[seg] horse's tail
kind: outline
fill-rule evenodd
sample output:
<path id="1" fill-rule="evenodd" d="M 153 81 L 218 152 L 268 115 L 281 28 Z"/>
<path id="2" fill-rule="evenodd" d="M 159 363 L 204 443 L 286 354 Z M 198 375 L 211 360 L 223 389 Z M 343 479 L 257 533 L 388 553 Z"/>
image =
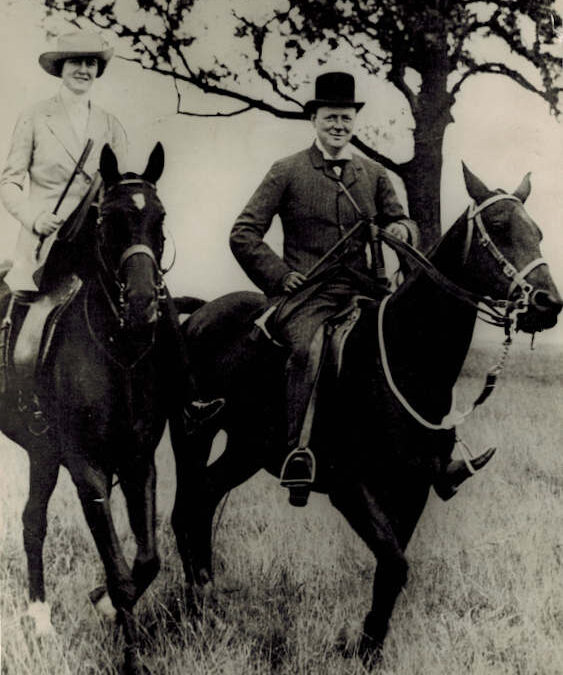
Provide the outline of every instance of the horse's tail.
<path id="1" fill-rule="evenodd" d="M 180 314 L 191 314 L 201 307 L 206 304 L 206 301 L 202 299 L 190 296 L 181 296 L 179 297 L 174 297 L 173 301 L 177 311 Z"/>

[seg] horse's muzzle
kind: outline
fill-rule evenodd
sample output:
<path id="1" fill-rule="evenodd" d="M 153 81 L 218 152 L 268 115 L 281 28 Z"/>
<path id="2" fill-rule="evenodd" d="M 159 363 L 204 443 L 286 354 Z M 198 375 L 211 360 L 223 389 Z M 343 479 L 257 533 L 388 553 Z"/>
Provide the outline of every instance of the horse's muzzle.
<path id="1" fill-rule="evenodd" d="M 148 256 L 141 254 L 130 257 L 125 264 L 123 271 L 125 282 L 123 295 L 122 318 L 124 327 L 131 330 L 136 330 L 155 325 L 159 315 L 159 296 L 157 284 L 157 272 L 153 260 Z"/>
<path id="2" fill-rule="evenodd" d="M 125 302 L 124 306 L 123 319 L 124 327 L 131 330 L 137 330 L 156 325 L 158 318 L 158 303 L 155 292 L 150 299 L 129 296 Z"/>
<path id="3" fill-rule="evenodd" d="M 527 311 L 519 315 L 518 325 L 518 329 L 527 332 L 531 333 L 552 328 L 557 322 L 557 320 L 563 306 L 563 302 L 558 295 L 546 290 L 536 290 L 531 294 Z"/>

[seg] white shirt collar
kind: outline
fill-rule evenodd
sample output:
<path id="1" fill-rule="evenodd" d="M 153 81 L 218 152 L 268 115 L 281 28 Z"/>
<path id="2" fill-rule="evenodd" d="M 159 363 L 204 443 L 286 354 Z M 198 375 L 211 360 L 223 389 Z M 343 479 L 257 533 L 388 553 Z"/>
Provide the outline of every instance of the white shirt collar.
<path id="1" fill-rule="evenodd" d="M 89 108 L 90 104 L 90 94 L 76 94 L 63 84 L 60 89 L 60 96 L 67 109 L 85 108 Z"/>
<path id="2" fill-rule="evenodd" d="M 340 152 L 336 156 L 332 156 L 326 151 L 317 137 L 315 139 L 315 144 L 323 156 L 324 160 L 351 160 L 353 155 L 352 150 L 350 144 L 348 144 L 342 148 Z"/>

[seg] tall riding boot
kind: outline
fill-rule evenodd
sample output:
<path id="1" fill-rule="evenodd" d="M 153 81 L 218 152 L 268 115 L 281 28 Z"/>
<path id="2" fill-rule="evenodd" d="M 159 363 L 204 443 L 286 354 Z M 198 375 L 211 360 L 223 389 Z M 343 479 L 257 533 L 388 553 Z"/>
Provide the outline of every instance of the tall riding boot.
<path id="1" fill-rule="evenodd" d="M 486 465 L 496 452 L 496 448 L 492 447 L 480 455 L 469 460 L 452 460 L 444 466 L 434 481 L 433 485 L 436 492 L 442 500 L 447 501 L 456 494 L 460 485 L 469 478 Z M 469 461 L 471 468 L 467 465 Z"/>
<path id="2" fill-rule="evenodd" d="M 295 506 L 305 506 L 316 475 L 316 459 L 309 446 L 315 408 L 317 382 L 324 355 L 325 339 L 325 326 L 321 325 L 314 336 L 309 349 L 305 368 L 303 368 L 303 357 L 297 354 L 290 355 L 286 368 L 287 388 L 288 436 L 288 446 L 290 451 L 285 460 L 280 475 L 280 484 L 290 489 L 289 502 Z"/>
<path id="3" fill-rule="evenodd" d="M 165 348 L 168 358 L 165 357 L 165 362 L 172 381 L 175 382 L 174 390 L 183 398 L 184 403 L 183 414 L 186 433 L 191 434 L 200 426 L 209 421 L 219 413 L 225 403 L 224 398 L 216 398 L 208 401 L 200 400 L 198 393 L 198 389 L 183 338 L 181 333 L 179 316 L 169 291 L 165 288 L 166 296 L 166 306 L 168 311 L 162 316 Z"/>

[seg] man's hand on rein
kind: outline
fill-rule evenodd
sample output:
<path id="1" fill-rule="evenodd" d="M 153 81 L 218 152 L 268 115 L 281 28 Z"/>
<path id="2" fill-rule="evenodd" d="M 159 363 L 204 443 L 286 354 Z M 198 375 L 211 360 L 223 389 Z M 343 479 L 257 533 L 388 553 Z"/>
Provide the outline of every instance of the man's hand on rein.
<path id="1" fill-rule="evenodd" d="M 411 237 L 409 225 L 406 223 L 413 222 L 406 219 L 402 219 L 393 222 L 388 225 L 385 231 L 396 237 L 403 242 L 409 243 Z"/>
<path id="2" fill-rule="evenodd" d="M 292 271 L 287 273 L 283 279 L 282 287 L 284 292 L 291 295 L 296 291 L 303 285 L 306 280 L 306 276 L 301 273 L 296 271 Z"/>

